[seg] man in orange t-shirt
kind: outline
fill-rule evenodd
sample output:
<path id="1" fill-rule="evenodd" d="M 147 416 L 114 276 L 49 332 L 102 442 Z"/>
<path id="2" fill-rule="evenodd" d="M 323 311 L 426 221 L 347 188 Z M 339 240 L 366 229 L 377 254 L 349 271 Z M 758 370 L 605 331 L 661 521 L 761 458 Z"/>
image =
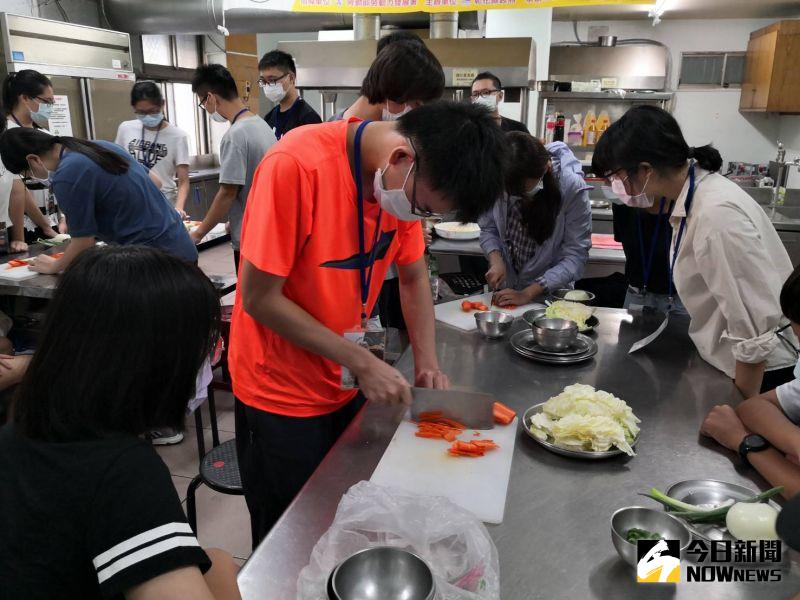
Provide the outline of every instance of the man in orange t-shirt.
<path id="1" fill-rule="evenodd" d="M 344 336 L 345 332 L 358 328 L 373 307 L 390 263 L 399 267 L 402 301 L 415 361 L 415 385 L 442 388 L 450 384 L 439 368 L 435 347 L 433 308 L 420 221 L 424 215 L 457 211 L 461 219 L 475 221 L 502 192 L 506 152 L 502 132 L 484 108 L 438 102 L 413 110 L 395 122 L 371 122 L 354 119 L 303 127 L 288 133 L 269 151 L 256 172 L 242 227 L 240 281 L 233 316 L 229 362 L 236 399 L 236 426 L 239 463 L 252 524 L 254 545 L 265 535 L 365 401 L 410 404 L 410 386 L 399 372 Z M 341 364 L 358 378 L 360 392 L 341 388 Z"/>

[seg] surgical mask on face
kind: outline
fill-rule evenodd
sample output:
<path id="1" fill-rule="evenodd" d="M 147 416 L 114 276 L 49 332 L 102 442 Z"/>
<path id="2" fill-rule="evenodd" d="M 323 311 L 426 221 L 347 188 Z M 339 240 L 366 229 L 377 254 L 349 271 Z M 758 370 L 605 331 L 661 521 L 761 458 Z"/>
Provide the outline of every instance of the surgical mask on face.
<path id="1" fill-rule="evenodd" d="M 37 111 L 31 111 L 31 117 L 37 124 L 42 125 L 46 125 L 51 117 L 53 109 L 53 105 L 38 101 L 38 105 L 39 107 Z"/>
<path id="2" fill-rule="evenodd" d="M 157 127 L 161 124 L 164 119 L 163 113 L 159 112 L 160 113 L 143 115 L 141 114 L 137 115 L 137 119 L 147 128 L 153 128 Z"/>
<path id="3" fill-rule="evenodd" d="M 544 188 L 543 180 L 539 180 L 535 186 L 532 189 L 525 192 L 525 195 L 532 198 L 533 197 L 540 191 Z"/>
<path id="4" fill-rule="evenodd" d="M 206 110 L 209 114 L 210 118 L 215 122 L 220 123 L 224 123 L 228 120 L 223 116 L 219 114 L 216 110 L 213 112 L 209 111 L 206 107 Z M 206 101 L 205 105 L 207 108 L 208 103 L 208 99 L 212 96 L 209 94 Z"/>
<path id="5" fill-rule="evenodd" d="M 402 221 L 413 221 L 422 220 L 421 216 L 416 215 L 411 212 L 411 203 L 408 198 L 405 191 L 405 186 L 415 164 L 412 162 L 401 187 L 397 189 L 390 190 L 384 189 L 383 176 L 389 166 L 388 164 L 384 169 L 378 169 L 375 174 L 373 186 L 373 194 L 383 210 Z"/>
<path id="6" fill-rule="evenodd" d="M 648 208 L 652 206 L 654 201 L 651 197 L 650 199 L 645 192 L 650 176 L 649 173 L 641 193 L 632 196 L 628 194 L 625 188 L 624 182 L 620 179 L 616 177 L 612 178 L 611 183 L 612 192 L 618 197 L 623 204 L 633 208 Z"/>
<path id="7" fill-rule="evenodd" d="M 263 92 L 266 98 L 270 101 L 274 103 L 279 103 L 284 99 L 286 95 L 286 91 L 280 83 L 277 82 L 273 83 L 269 83 L 263 86 Z"/>
<path id="8" fill-rule="evenodd" d="M 408 113 L 412 108 L 406 104 L 403 110 L 399 113 L 393 113 L 388 109 L 388 101 L 382 110 L 382 114 L 381 121 L 393 121 L 397 120 L 404 115 Z"/>
<path id="9" fill-rule="evenodd" d="M 36 176 L 32 164 L 28 162 L 29 168 L 30 176 L 26 181 L 37 183 L 50 188 L 51 182 L 51 172 L 42 164 L 40 165 L 42 170 L 47 174 L 44 178 Z"/>
<path id="10" fill-rule="evenodd" d="M 498 102 L 497 94 L 492 93 L 486 96 L 479 96 L 472 102 L 475 104 L 481 105 L 487 108 L 492 111 L 496 110 Z"/>

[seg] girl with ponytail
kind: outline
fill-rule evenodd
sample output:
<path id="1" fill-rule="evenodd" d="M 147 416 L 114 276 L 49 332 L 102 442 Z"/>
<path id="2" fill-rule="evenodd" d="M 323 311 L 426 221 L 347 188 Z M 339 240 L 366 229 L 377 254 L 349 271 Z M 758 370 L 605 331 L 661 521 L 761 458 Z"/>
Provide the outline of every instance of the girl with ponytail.
<path id="1" fill-rule="evenodd" d="M 178 214 L 149 177 L 148 172 L 118 146 L 104 141 L 93 142 L 66 136 L 55 136 L 38 129 L 19 127 L 0 134 L 0 159 L 10 172 L 21 175 L 23 180 L 40 183 L 52 188 L 69 222 L 72 239 L 63 256 L 57 259 L 42 255 L 31 263 L 31 268 L 42 273 L 57 273 L 62 271 L 84 250 L 94 245 L 96 238 L 106 242 L 126 245 L 137 244 L 152 246 L 191 262 L 197 261 L 197 252 Z"/>
<path id="2" fill-rule="evenodd" d="M 669 258 L 671 295 L 678 294 L 691 319 L 689 332 L 702 358 L 729 376 L 746 398 L 790 381 L 797 358 L 794 350 L 774 332 L 787 322 L 782 315 L 779 299 L 782 284 L 792 272 L 791 261 L 775 229 L 763 209 L 738 185 L 719 174 L 723 159 L 712 146 L 690 147 L 674 117 L 662 109 L 652 106 L 638 106 L 631 109 L 605 132 L 597 144 L 593 157 L 593 172 L 608 180 L 614 192 L 624 204 L 655 214 L 671 211 L 669 218 L 673 234 Z M 793 334 L 784 335 L 790 343 L 798 344 Z"/>
<path id="3" fill-rule="evenodd" d="M 582 275 L 591 245 L 591 213 L 587 186 L 582 178 L 580 163 L 565 144 L 558 142 L 546 146 L 528 133 L 508 132 L 507 136 L 511 157 L 506 176 L 506 193 L 479 221 L 481 229 L 480 244 L 491 265 L 485 277 L 490 286 L 498 292 L 494 300 L 501 306 L 521 305 L 532 301 L 548 291 L 572 286 Z"/>

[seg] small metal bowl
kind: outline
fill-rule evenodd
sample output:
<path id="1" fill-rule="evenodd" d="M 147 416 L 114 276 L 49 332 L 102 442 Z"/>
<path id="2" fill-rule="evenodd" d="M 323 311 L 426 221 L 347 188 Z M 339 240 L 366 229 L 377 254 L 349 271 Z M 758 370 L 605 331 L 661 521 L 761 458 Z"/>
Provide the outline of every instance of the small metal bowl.
<path id="1" fill-rule="evenodd" d="M 681 521 L 665 512 L 649 508 L 633 506 L 622 508 L 614 512 L 611 518 L 611 535 L 614 546 L 621 558 L 631 566 L 636 567 L 638 561 L 637 554 L 637 544 L 627 541 L 627 532 L 632 528 L 637 528 L 656 533 L 666 540 L 675 539 L 679 540 L 681 553 L 687 548 L 692 538 L 688 529 Z"/>
<path id="2" fill-rule="evenodd" d="M 551 291 L 550 295 L 553 301 L 561 300 L 565 300 L 582 304 L 587 305 L 591 305 L 594 301 L 596 297 L 593 293 L 584 290 L 562 289 L 557 289 L 559 290 Z M 575 291 L 587 293 L 588 298 L 584 300 L 578 300 L 568 299 L 564 297 L 570 292 L 577 292 Z"/>
<path id="3" fill-rule="evenodd" d="M 514 321 L 514 317 L 506 313 L 498 311 L 483 311 L 475 313 L 476 324 L 479 331 L 487 338 L 494 339 L 503 337 L 511 327 Z"/>
<path id="4" fill-rule="evenodd" d="M 578 333 L 578 327 L 575 322 L 563 319 L 538 318 L 534 321 L 532 327 L 535 342 L 543 348 L 547 350 L 564 350 L 571 347 L 577 339 Z"/>
<path id="5" fill-rule="evenodd" d="M 358 552 L 341 563 L 333 573 L 331 585 L 336 600 L 432 600 L 435 596 L 435 584 L 432 571 L 424 561 L 413 553 L 394 547 L 373 547 Z"/>

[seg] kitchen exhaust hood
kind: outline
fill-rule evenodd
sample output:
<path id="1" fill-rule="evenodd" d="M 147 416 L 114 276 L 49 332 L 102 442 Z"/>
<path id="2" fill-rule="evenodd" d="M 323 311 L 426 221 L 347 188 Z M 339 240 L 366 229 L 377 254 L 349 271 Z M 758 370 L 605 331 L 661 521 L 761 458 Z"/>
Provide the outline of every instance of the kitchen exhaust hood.
<path id="1" fill-rule="evenodd" d="M 668 48 L 657 44 L 621 43 L 615 46 L 585 45 L 555 45 L 550 47 L 549 80 L 565 83 L 580 81 L 600 80 L 604 89 L 648 90 L 664 90 L 668 84 Z"/>
<path id="2" fill-rule="evenodd" d="M 445 85 L 449 88 L 468 87 L 478 72 L 488 70 L 497 75 L 505 88 L 530 88 L 535 81 L 535 42 L 530 38 L 458 38 L 442 38 L 438 39 L 425 39 L 424 42 L 441 63 L 445 74 Z M 288 52 L 294 57 L 297 68 L 297 79 L 305 89 L 330 89 L 359 88 L 376 54 L 376 40 L 360 40 L 356 41 L 307 41 L 279 42 L 278 49 Z"/>

